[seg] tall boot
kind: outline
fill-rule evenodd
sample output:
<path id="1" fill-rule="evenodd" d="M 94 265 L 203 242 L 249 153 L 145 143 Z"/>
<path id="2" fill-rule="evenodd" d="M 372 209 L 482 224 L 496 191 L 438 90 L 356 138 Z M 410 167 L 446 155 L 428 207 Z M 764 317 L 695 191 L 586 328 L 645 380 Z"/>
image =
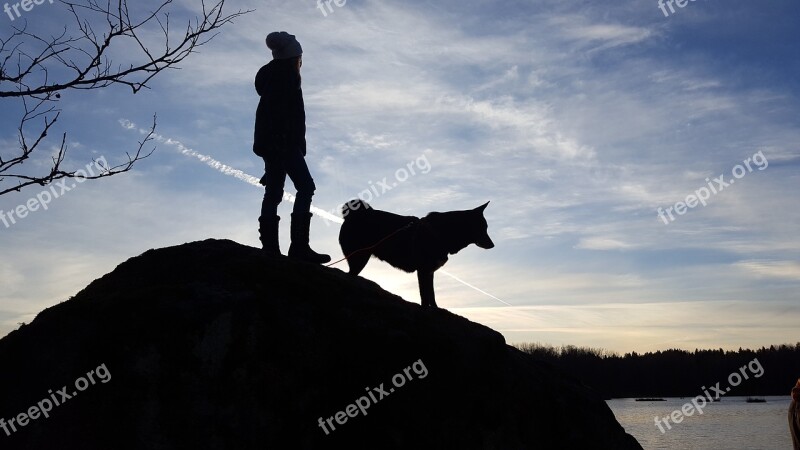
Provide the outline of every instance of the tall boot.
<path id="1" fill-rule="evenodd" d="M 259 235 L 262 246 L 264 252 L 271 255 L 281 255 L 279 243 L 279 226 L 280 216 L 273 216 L 271 217 L 259 217 Z"/>
<path id="2" fill-rule="evenodd" d="M 320 264 L 329 262 L 331 259 L 329 255 L 319 254 L 312 250 L 309 245 L 309 230 L 312 213 L 309 212 L 305 213 L 291 213 L 291 243 L 288 254 L 289 257 L 298 259 L 312 263 Z"/>

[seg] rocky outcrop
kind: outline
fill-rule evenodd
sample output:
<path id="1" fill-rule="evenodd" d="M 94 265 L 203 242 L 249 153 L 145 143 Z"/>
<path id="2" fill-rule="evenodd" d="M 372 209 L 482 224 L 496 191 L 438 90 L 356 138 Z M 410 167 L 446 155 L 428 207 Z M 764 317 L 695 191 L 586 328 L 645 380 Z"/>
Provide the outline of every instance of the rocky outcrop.
<path id="1" fill-rule="evenodd" d="M 641 449 L 635 439 L 626 434 L 602 399 L 579 381 L 507 345 L 499 333 L 444 310 L 425 309 L 381 289 L 376 283 L 332 269 L 264 255 L 258 250 L 229 241 L 211 240 L 149 251 L 122 264 L 69 300 L 44 311 L 32 322 L 0 340 L 0 413 L 10 433 L 0 430 L 0 449 L 339 449 Z M 53 405 L 45 418 L 46 399 Z"/>

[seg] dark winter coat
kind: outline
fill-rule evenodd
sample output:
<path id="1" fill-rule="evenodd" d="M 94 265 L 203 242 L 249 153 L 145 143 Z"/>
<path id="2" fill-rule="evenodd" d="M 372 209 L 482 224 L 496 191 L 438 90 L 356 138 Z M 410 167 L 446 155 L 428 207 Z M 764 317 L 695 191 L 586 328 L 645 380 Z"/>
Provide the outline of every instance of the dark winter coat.
<path id="1" fill-rule="evenodd" d="M 258 72 L 255 79 L 255 88 L 260 97 L 256 115 L 253 152 L 258 155 L 267 158 L 280 156 L 282 152 L 300 150 L 304 156 L 306 152 L 305 130 L 305 114 L 300 75 L 296 68 L 297 58 L 273 60 L 261 68 Z"/>

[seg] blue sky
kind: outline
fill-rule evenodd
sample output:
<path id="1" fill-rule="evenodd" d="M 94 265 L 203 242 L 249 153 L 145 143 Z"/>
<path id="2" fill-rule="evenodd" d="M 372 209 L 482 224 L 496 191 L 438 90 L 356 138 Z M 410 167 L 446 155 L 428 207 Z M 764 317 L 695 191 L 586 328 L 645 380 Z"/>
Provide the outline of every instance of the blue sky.
<path id="1" fill-rule="evenodd" d="M 318 188 L 313 205 L 328 212 L 384 179 L 394 187 L 370 200 L 374 207 L 403 214 L 473 208 L 491 199 L 486 215 L 496 248 L 487 251 L 472 246 L 453 257 L 443 269 L 491 297 L 441 273 L 436 278 L 438 305 L 502 332 L 508 341 L 593 346 L 621 352 L 677 348 L 737 348 L 796 342 L 800 311 L 800 240 L 797 236 L 800 141 L 800 5 L 790 0 L 746 1 L 697 0 L 665 17 L 655 0 L 617 2 L 539 1 L 393 1 L 349 0 L 323 15 L 314 1 L 229 1 L 227 9 L 253 9 L 184 62 L 181 70 L 164 72 L 136 96 L 121 86 L 96 91 L 65 91 L 56 136 L 66 131 L 72 167 L 81 168 L 98 156 L 120 163 L 157 112 L 159 140 L 155 154 L 124 175 L 81 185 L 9 227 L 0 224 L 0 336 L 30 320 L 42 309 L 65 300 L 125 260 L 149 249 L 209 238 L 225 238 L 257 247 L 257 220 L 263 190 L 184 153 L 190 150 L 258 178 L 264 167 L 251 151 L 256 96 L 252 82 L 257 69 L 271 59 L 263 41 L 269 31 L 285 30 L 297 36 L 304 48 L 303 82 L 308 124 L 308 160 Z M 373 260 L 362 275 L 413 302 L 419 302 L 415 277 Z M 33 31 L 52 33 L 72 22 L 59 1 L 23 13 Z M 721 175 L 733 183 L 665 223 L 656 213 L 682 202 Z M 0 117 L 0 153 L 14 152 L 19 103 L 4 99 Z M 312 245 L 338 259 L 338 224 L 318 217 L 312 222 Z M 40 192 L 35 188 L 0 197 L 0 210 L 9 211 Z M 176 1 L 170 21 L 175 25 L 197 11 L 199 1 Z M 128 46 L 113 48 L 119 63 L 131 56 Z M 0 15 L 0 35 L 8 35 L 12 21 Z M 154 3 L 148 0 L 130 8 L 141 15 Z M 288 249 L 288 220 L 282 230 L 282 249 Z M 291 205 L 283 202 L 280 210 L 287 220 Z M 403 182 L 402 169 L 416 168 Z M 40 156 L 53 149 L 53 138 Z"/>

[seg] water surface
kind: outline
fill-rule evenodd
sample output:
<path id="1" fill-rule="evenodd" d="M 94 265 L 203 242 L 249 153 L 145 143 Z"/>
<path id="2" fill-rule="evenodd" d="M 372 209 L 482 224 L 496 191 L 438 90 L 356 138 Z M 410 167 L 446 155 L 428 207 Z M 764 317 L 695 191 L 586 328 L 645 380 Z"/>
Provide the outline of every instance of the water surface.
<path id="1" fill-rule="evenodd" d="M 671 429 L 664 428 L 663 434 L 655 424 L 654 417 L 665 417 L 692 400 L 691 398 L 668 398 L 660 402 L 637 402 L 633 399 L 616 399 L 607 401 L 620 424 L 632 435 L 636 438 L 645 450 L 663 449 L 670 450 L 792 450 L 792 445 L 787 418 L 790 401 L 789 396 L 764 397 L 767 403 L 747 403 L 745 397 L 723 397 L 721 401 L 708 404 L 703 410 L 703 414 L 695 413 L 691 416 L 685 416 L 681 423 L 674 424 L 670 421 Z"/>

